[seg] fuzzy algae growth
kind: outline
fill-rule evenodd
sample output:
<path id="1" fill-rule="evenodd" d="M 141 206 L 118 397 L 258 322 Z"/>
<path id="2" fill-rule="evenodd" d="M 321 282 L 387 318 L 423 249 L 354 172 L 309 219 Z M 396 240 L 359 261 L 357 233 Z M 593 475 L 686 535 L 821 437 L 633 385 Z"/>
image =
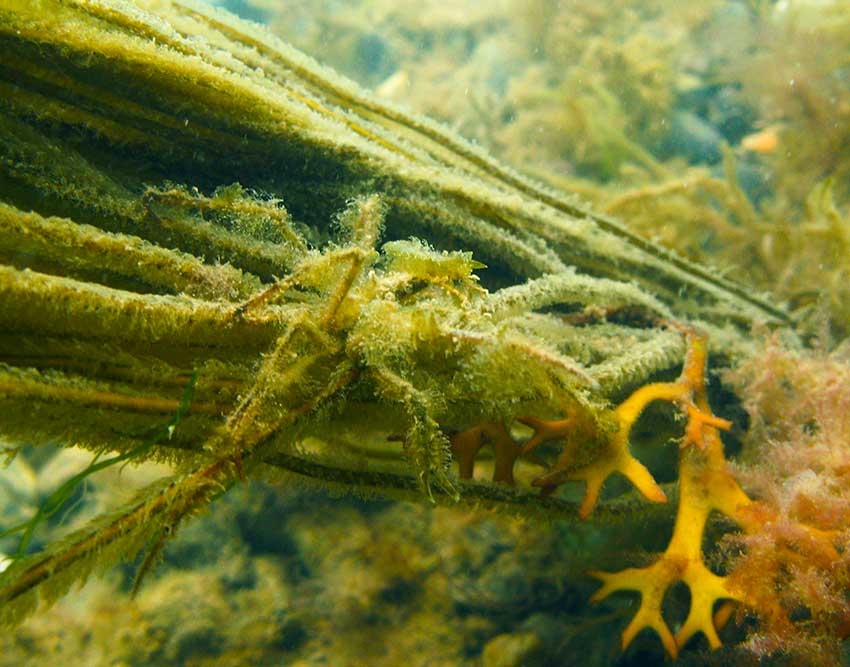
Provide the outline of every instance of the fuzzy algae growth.
<path id="1" fill-rule="evenodd" d="M 643 591 L 642 607 L 624 636 L 624 645 L 644 626 L 657 630 L 671 656 L 696 632 L 719 644 L 711 611 L 718 599 L 749 600 L 701 564 L 702 531 L 712 510 L 719 510 L 753 533 L 769 518 L 746 520 L 742 509 L 751 503 L 727 469 L 718 432 L 729 424 L 711 413 L 705 386 L 708 341 L 719 354 L 733 359 L 749 347 L 748 330 L 755 322 L 788 323 L 784 312 L 756 294 L 635 235 L 617 221 L 586 210 L 572 199 L 528 180 L 437 124 L 380 101 L 257 28 L 195 1 L 0 1 L 0 393 L 0 435 L 14 445 L 58 444 L 173 464 L 175 472 L 62 541 L 16 561 L 0 577 L 0 623 L 11 627 L 91 574 L 144 551 L 136 586 L 183 523 L 243 479 L 311 479 L 318 483 L 454 504 L 485 505 L 533 516 L 624 520 L 647 515 L 653 506 L 630 498 L 596 504 L 600 487 L 613 472 L 623 473 L 657 507 L 667 495 L 630 450 L 630 429 L 651 400 L 672 401 L 688 418 L 680 455 L 679 512 L 672 545 L 655 566 L 602 577 L 602 595 L 623 588 Z M 663 595 L 678 580 L 691 587 L 693 611 L 675 639 L 660 614 Z M 579 506 L 552 493 L 569 479 L 586 482 L 586 496 Z M 550 439 L 562 445 L 554 462 L 532 450 Z M 656 375 L 685 364 L 678 382 L 652 382 Z M 492 480 L 472 479 L 489 462 Z M 520 422 L 536 431 L 523 443 Z"/>

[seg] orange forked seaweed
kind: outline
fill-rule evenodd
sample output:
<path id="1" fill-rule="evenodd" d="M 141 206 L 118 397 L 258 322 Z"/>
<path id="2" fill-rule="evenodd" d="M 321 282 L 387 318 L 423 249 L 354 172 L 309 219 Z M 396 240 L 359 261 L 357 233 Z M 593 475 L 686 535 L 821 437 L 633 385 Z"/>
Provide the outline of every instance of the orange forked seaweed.
<path id="1" fill-rule="evenodd" d="M 544 420 L 529 415 L 517 418 L 535 431 L 522 447 L 515 444 L 503 422 L 489 422 L 460 433 L 451 440 L 461 477 L 472 477 L 475 456 L 486 441 L 493 442 L 495 453 L 495 481 L 513 483 L 512 470 L 516 459 L 548 441 L 562 440 L 565 445 L 552 469 L 532 483 L 548 494 L 567 481 L 585 481 L 586 489 L 578 514 L 586 519 L 593 510 L 603 483 L 613 472 L 623 473 L 648 500 L 665 503 L 666 497 L 645 466 L 632 455 L 629 448 L 630 429 L 650 402 L 657 400 L 668 401 L 679 406 L 687 419 L 680 447 L 679 470 L 679 503 L 672 537 L 666 550 L 649 566 L 612 573 L 593 571 L 588 573 L 602 581 L 602 587 L 590 598 L 597 602 L 618 591 L 630 590 L 641 593 L 640 607 L 622 634 L 623 650 L 645 627 L 655 630 L 668 653 L 675 658 L 683 646 L 698 633 L 703 633 L 712 649 L 721 646 L 717 631 L 731 616 L 734 600 L 755 611 L 774 628 L 789 625 L 787 613 L 776 599 L 755 599 L 735 583 L 736 579 L 716 574 L 705 565 L 702 550 L 703 534 L 711 513 L 717 511 L 736 522 L 746 534 L 756 533 L 774 519 L 774 512 L 749 498 L 729 470 L 718 430 L 730 428 L 731 422 L 713 415 L 708 401 L 705 381 L 707 350 L 705 337 L 690 326 L 674 325 L 687 337 L 688 349 L 681 376 L 674 382 L 652 383 L 639 388 L 608 414 L 596 419 L 572 409 L 560 420 Z M 690 588 L 691 602 L 687 617 L 675 636 L 662 616 L 662 604 L 668 588 L 681 581 Z M 823 549 L 838 557 L 829 533 L 801 525 L 800 530 L 823 543 Z"/>

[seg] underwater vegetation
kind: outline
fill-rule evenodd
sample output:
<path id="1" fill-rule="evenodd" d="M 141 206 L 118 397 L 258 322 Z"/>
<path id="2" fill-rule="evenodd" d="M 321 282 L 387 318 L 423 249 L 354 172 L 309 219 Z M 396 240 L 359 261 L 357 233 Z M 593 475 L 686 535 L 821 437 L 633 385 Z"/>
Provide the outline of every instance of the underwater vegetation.
<path id="1" fill-rule="evenodd" d="M 848 385 L 839 273 L 819 311 L 762 294 L 639 234 L 607 213 L 595 213 L 576 198 L 520 174 L 443 126 L 366 92 L 253 24 L 195 1 L 0 0 L 0 435 L 19 472 L 51 447 L 88 449 L 93 457 L 28 515 L 0 527 L 8 559 L 0 576 L 0 625 L 13 630 L 94 575 L 130 560 L 119 586 L 139 597 L 103 612 L 128 619 L 115 648 L 120 664 L 217 664 L 218 659 L 312 658 L 335 650 L 342 665 L 365 621 L 380 635 L 382 603 L 417 628 L 384 660 L 429 656 L 429 634 L 454 614 L 466 622 L 444 631 L 459 646 L 440 663 L 543 664 L 591 629 L 622 634 L 622 650 L 654 634 L 669 657 L 690 660 L 707 644 L 716 660 L 770 657 L 834 664 L 848 634 Z M 645 175 L 664 181 L 677 163 L 663 163 L 665 119 L 676 95 L 675 75 L 663 66 L 672 50 L 637 32 L 634 43 L 601 38 L 535 103 L 531 98 L 488 128 L 523 135 L 523 113 L 573 93 L 561 137 L 577 168 L 559 183 L 596 201 L 637 163 L 633 189 L 599 207 L 642 225 L 651 215 L 687 219 L 690 205 L 733 230 L 717 244 L 763 233 L 763 213 L 738 182 L 739 152 L 721 145 L 708 161 L 722 166 L 722 177 L 697 164 L 683 177 L 713 200 L 689 199 L 675 210 L 648 206 L 682 190 L 682 177 L 649 187 Z M 303 491 L 308 503 L 318 488 L 443 506 L 430 518 L 404 504 L 378 505 L 371 527 L 347 502 L 318 501 L 319 513 L 271 499 L 251 544 L 273 539 L 258 556 L 240 550 L 251 524 L 232 498 L 251 506 L 252 479 Z M 54 541 L 39 537 L 94 474 L 144 463 L 161 463 L 159 478 Z M 601 613 L 576 623 L 528 614 L 536 594 L 521 595 L 524 558 L 543 569 L 593 577 Z M 836 198 L 844 172 L 811 182 L 810 220 L 789 227 L 788 276 L 806 252 L 847 233 Z M 196 524 L 218 537 L 208 506 L 240 516 L 215 546 L 232 560 L 225 574 L 151 572 Z M 572 54 L 569 30 L 627 29 L 578 3 L 571 24 L 552 3 L 538 3 L 554 32 L 542 43 Z M 471 537 L 484 510 L 521 518 L 523 527 L 486 557 Z M 390 56 L 374 37 L 360 41 L 376 81 L 394 75 Z M 2 638 L 11 661 L 33 648 L 33 633 Z M 623 545 L 660 552 L 640 566 L 623 568 Z M 445 592 L 469 576 L 451 603 L 435 604 L 421 589 Z M 486 620 L 488 605 L 506 618 L 525 613 L 521 629 Z M 715 5 L 667 19 L 701 26 Z M 434 551 L 452 575 L 420 581 L 422 571 L 435 571 Z M 645 16 L 635 7 L 626 14 L 642 25 L 658 16 L 662 2 Z M 640 594 L 637 607 L 616 609 L 623 591 Z M 337 608 L 334 621 L 318 620 L 313 605 Z M 600 102 L 635 115 L 614 123 Z M 817 351 L 805 349 L 794 328 L 807 340 L 821 332 Z M 205 611 L 191 622 L 179 614 L 195 603 Z M 270 553 L 287 554 L 291 581 Z M 749 428 L 744 434 L 736 399 L 749 411 Z M 677 233 L 665 241 L 696 256 Z M 273 7 L 263 5 L 256 16 L 274 24 Z M 482 14 L 469 30 L 485 32 L 490 22 Z M 470 563 L 493 578 L 473 582 Z M 580 67 L 599 72 L 600 80 L 584 81 Z M 769 21 L 767 9 L 752 7 L 754 20 Z M 608 528 L 619 535 L 607 541 L 593 531 Z M 627 106 L 605 92 L 626 90 Z M 109 638 L 101 620 L 89 631 Z M 322 572 L 321 592 L 307 571 Z M 541 63 L 516 76 L 539 76 Z M 312 555 L 302 569 L 293 553 Z"/>

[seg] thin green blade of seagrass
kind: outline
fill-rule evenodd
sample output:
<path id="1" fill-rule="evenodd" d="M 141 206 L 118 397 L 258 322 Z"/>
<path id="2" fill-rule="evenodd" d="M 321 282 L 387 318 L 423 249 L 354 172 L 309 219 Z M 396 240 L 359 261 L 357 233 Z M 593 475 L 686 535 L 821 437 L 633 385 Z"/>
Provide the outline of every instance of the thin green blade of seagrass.
<path id="1" fill-rule="evenodd" d="M 152 433 L 134 449 L 103 459 L 98 456 L 84 469 L 59 486 L 40 507 L 32 519 L 2 532 L 0 536 L 22 532 L 20 546 L 10 565 L 0 575 L 0 626 L 13 627 L 36 609 L 39 603 L 50 605 L 65 594 L 73 584 L 84 582 L 91 574 L 104 571 L 119 561 L 133 557 L 142 547 L 161 532 L 168 519 L 168 513 L 181 502 L 196 502 L 192 496 L 200 492 L 194 487 L 183 488 L 180 483 L 187 475 L 178 475 L 161 480 L 139 493 L 134 501 L 109 515 L 95 519 L 87 526 L 73 533 L 44 551 L 30 556 L 24 555 L 37 527 L 63 507 L 79 484 L 92 475 L 108 467 L 144 460 L 155 446 L 170 439 L 191 406 L 198 376 L 194 372 L 187 383 L 180 403 L 172 418 Z"/>
<path id="2" fill-rule="evenodd" d="M 105 459 L 100 459 L 101 453 L 96 454 L 90 464 L 64 482 L 48 496 L 31 519 L 27 521 L 0 532 L 0 538 L 20 532 L 21 538 L 17 552 L 12 559 L 16 560 L 22 558 L 26 553 L 36 528 L 64 507 L 78 486 L 90 476 L 113 465 L 135 461 L 144 460 L 153 447 L 164 440 L 170 439 L 175 429 L 189 409 L 193 399 L 198 375 L 197 371 L 192 373 L 186 385 L 183 396 L 174 416 L 169 422 L 146 439 L 143 443 L 132 449 Z"/>

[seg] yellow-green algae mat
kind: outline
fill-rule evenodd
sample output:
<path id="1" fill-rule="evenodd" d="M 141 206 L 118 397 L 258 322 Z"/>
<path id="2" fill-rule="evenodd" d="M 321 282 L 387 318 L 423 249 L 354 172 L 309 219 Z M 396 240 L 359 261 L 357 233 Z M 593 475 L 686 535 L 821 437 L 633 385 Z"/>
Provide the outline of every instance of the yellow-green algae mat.
<path id="1" fill-rule="evenodd" d="M 0 578 L 0 624 L 10 626 L 94 573 L 147 548 L 143 575 L 182 522 L 242 478 L 259 477 L 354 488 L 450 503 L 463 502 L 575 518 L 575 504 L 529 490 L 527 481 L 547 472 L 547 461 L 504 451 L 518 418 L 579 415 L 590 436 L 581 455 L 588 459 L 612 427 L 612 404 L 656 374 L 681 365 L 686 345 L 669 323 L 689 322 L 708 332 L 713 351 L 732 358 L 745 348 L 752 323 L 786 321 L 780 307 L 633 234 L 622 223 L 590 213 L 572 198 L 532 182 L 438 124 L 373 97 L 255 26 L 197 1 L 0 1 L 0 437 L 12 445 L 52 443 L 89 448 L 105 461 L 164 460 L 175 464 L 175 473 L 56 545 L 15 561 Z M 460 478 L 450 466 L 467 432 L 496 448 L 494 481 Z M 594 520 L 613 520 L 654 507 L 630 497 L 597 506 Z"/>

